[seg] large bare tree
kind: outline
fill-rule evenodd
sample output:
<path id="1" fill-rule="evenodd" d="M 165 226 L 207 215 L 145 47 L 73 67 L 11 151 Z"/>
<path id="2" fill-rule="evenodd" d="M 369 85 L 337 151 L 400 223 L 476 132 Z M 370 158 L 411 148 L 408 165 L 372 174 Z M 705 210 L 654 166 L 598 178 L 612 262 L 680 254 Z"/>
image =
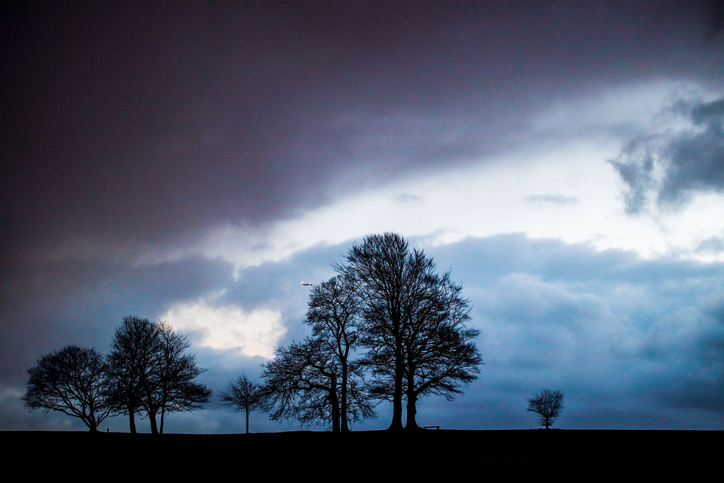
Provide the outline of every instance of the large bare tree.
<path id="1" fill-rule="evenodd" d="M 142 411 L 142 402 L 147 388 L 157 364 L 160 344 L 157 325 L 148 320 L 133 316 L 124 317 L 121 325 L 116 329 L 111 345 L 111 351 L 107 357 L 108 365 L 108 372 L 112 385 L 112 399 L 115 406 L 120 412 L 129 416 L 130 431 L 133 435 L 137 432 L 135 416 Z"/>
<path id="2" fill-rule="evenodd" d="M 28 371 L 30 375 L 27 391 L 23 398 L 25 406 L 31 410 L 40 409 L 59 411 L 71 416 L 79 418 L 86 424 L 91 432 L 96 432 L 99 424 L 115 412 L 108 399 L 109 389 L 106 377 L 106 366 L 103 356 L 94 349 L 82 348 L 74 345 L 70 345 L 53 353 L 42 356 L 37 362 L 37 365 Z"/>
<path id="3" fill-rule="evenodd" d="M 154 389 L 148 393 L 147 405 L 155 411 L 152 421 L 152 426 L 155 421 L 155 414 L 160 413 L 160 420 L 159 433 L 163 433 L 166 412 L 185 412 L 200 408 L 210 399 L 212 391 L 206 386 L 195 382 L 196 377 L 206 371 L 196 365 L 195 355 L 186 353 L 190 345 L 185 336 L 177 333 L 173 329 L 168 323 L 160 322 L 158 328 L 160 343 L 160 364 L 155 376 Z"/>
<path id="4" fill-rule="evenodd" d="M 198 408 L 210 399 L 211 391 L 206 386 L 196 383 L 195 378 L 204 371 L 196 366 L 195 357 L 184 352 L 190 347 L 185 337 L 175 333 L 170 325 L 132 316 L 124 318 L 122 325 L 115 332 L 112 344 L 112 350 L 108 357 L 108 371 L 113 387 L 113 400 L 117 408 L 128 415 L 131 434 L 136 432 L 135 415 L 139 413 L 144 414 L 149 418 L 153 434 L 163 433 L 166 412 L 189 411 Z M 161 425 L 159 430 L 157 418 L 161 414 Z"/>
<path id="5" fill-rule="evenodd" d="M 420 397 L 427 395 L 439 395 L 451 400 L 462 391 L 461 386 L 469 383 L 476 379 L 482 359 L 473 340 L 480 334 L 479 330 L 466 327 L 465 323 L 469 318 L 469 302 L 460 295 L 462 287 L 449 281 L 449 272 L 440 277 L 435 275 L 427 276 L 423 285 L 414 315 L 403 328 L 404 380 L 405 386 L 404 390 L 407 406 L 406 429 L 417 429 L 416 414 L 416 404 Z"/>
<path id="6" fill-rule="evenodd" d="M 345 432 L 349 430 L 349 392 L 352 384 L 360 384 L 354 377 L 360 374 L 360 362 L 354 359 L 354 354 L 360 343 L 360 326 L 361 304 L 355 290 L 354 282 L 350 277 L 338 275 L 314 287 L 310 296 L 309 307 L 305 322 L 312 327 L 313 337 L 319 340 L 328 349 L 330 354 L 336 361 L 339 368 L 340 416 L 341 431 Z"/>
<path id="7" fill-rule="evenodd" d="M 372 368 L 376 380 L 373 385 L 374 394 L 393 402 L 393 414 L 389 430 L 402 430 L 402 397 L 407 399 L 407 428 L 418 428 L 415 417 L 417 399 L 426 394 L 436 394 L 451 398 L 460 391 L 460 384 L 468 383 L 475 379 L 482 360 L 473 340 L 480 332 L 469 328 L 465 324 L 469 319 L 469 302 L 461 296 L 462 287 L 451 282 L 449 271 L 441 276 L 435 273 L 435 263 L 420 250 L 410 250 L 406 241 L 395 233 L 367 236 L 361 245 L 356 245 L 349 251 L 345 263 L 336 267 L 338 272 L 354 280 L 356 292 L 361 301 L 364 321 L 362 342 L 369 349 L 365 360 Z"/>

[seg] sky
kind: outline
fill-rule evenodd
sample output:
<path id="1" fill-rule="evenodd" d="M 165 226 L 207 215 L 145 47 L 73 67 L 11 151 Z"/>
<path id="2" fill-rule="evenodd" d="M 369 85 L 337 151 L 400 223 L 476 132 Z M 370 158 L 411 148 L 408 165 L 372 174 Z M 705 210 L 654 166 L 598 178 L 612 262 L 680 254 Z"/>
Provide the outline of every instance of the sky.
<path id="1" fill-rule="evenodd" d="M 41 356 L 73 343 L 108 353 L 115 328 L 129 315 L 167 321 L 188 339 L 203 373 L 198 380 L 216 392 L 204 409 L 167 417 L 166 432 L 216 433 L 243 432 L 244 418 L 221 404 L 218 395 L 242 372 L 256 381 L 275 349 L 310 334 L 304 320 L 311 284 L 329 279 L 350 248 L 369 235 L 395 231 L 435 260 L 441 272 L 448 270 L 472 305 L 470 326 L 482 331 L 476 342 L 484 361 L 477 380 L 452 402 L 436 396 L 418 401 L 418 424 L 457 429 L 520 429 L 538 426 L 525 401 L 544 388 L 564 391 L 566 408 L 554 426 L 569 429 L 724 429 L 724 4 L 720 1 L 281 1 L 235 2 L 12 2 L 1 10 L 0 277 L 0 430 L 84 430 L 82 422 L 59 413 L 30 412 L 21 405 L 29 370 Z M 270 422 L 266 413 L 252 413 L 251 431 L 298 430 L 298 421 Z M 378 404 L 378 418 L 353 425 L 352 430 L 386 429 L 392 412 L 388 402 Z M 100 430 L 128 431 L 127 417 L 106 419 Z M 138 422 L 139 430 L 151 432 L 147 421 Z"/>

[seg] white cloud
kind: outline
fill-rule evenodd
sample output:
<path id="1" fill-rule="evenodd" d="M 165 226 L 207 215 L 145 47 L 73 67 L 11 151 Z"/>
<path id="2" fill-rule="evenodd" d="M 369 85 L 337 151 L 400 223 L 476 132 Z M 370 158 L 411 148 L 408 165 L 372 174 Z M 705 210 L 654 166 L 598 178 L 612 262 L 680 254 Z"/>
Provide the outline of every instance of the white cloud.
<path id="1" fill-rule="evenodd" d="M 394 231 L 407 236 L 433 236 L 433 243 L 451 243 L 470 236 L 487 236 L 504 233 L 522 232 L 533 238 L 554 238 L 570 243 L 590 243 L 599 249 L 617 248 L 636 251 L 644 257 L 654 257 L 674 252 L 693 251 L 702 240 L 722 235 L 722 227 L 713 216 L 724 204 L 724 197 L 711 194 L 677 214 L 662 214 L 656 217 L 632 217 L 625 214 L 619 195 L 620 183 L 614 170 L 606 161 L 616 151 L 596 142 L 567 143 L 558 150 L 538 153 L 524 160 L 521 154 L 492 162 L 479 164 L 438 175 L 406 180 L 366 192 L 339 199 L 327 206 L 279 224 L 267 233 L 255 233 L 241 228 L 227 227 L 215 233 L 206 248 L 208 256 L 222 256 L 243 267 L 269 260 L 279 260 L 299 250 L 321 243 L 333 244 L 375 233 Z M 576 199 L 577 203 L 530 203 L 530 198 L 543 196 Z M 414 203 L 399 201 L 402 195 L 416 198 Z"/>
<path id="2" fill-rule="evenodd" d="M 190 333 L 199 345 L 221 350 L 237 348 L 247 356 L 260 356 L 268 359 L 272 358 L 278 342 L 286 331 L 280 312 L 268 309 L 258 309 L 248 312 L 237 306 L 213 306 L 215 296 L 193 302 L 177 304 L 160 318 L 170 323 L 179 330 Z"/>

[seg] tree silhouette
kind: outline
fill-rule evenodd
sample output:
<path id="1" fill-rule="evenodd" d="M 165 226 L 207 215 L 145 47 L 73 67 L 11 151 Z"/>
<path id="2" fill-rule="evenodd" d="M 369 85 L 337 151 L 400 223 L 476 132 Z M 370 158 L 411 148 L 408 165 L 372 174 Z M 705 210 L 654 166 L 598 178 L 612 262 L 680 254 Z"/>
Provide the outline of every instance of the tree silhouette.
<path id="1" fill-rule="evenodd" d="M 563 402 L 564 396 L 562 392 L 558 390 L 553 390 L 543 389 L 541 393 L 528 400 L 528 406 L 527 411 L 537 413 L 539 416 L 538 422 L 547 429 L 550 427 L 563 410 L 564 406 Z"/>
<path id="2" fill-rule="evenodd" d="M 356 294 L 353 280 L 349 277 L 339 275 L 314 287 L 310 296 L 309 307 L 305 322 L 312 326 L 314 338 L 318 339 L 327 348 L 339 367 L 339 389 L 340 421 L 341 431 L 345 432 L 349 430 L 349 420 L 348 411 L 350 386 L 359 382 L 354 379 L 354 375 L 360 374 L 360 367 L 359 362 L 353 359 L 353 353 L 359 345 L 360 339 L 359 327 L 361 311 L 360 301 Z"/>
<path id="3" fill-rule="evenodd" d="M 137 431 L 134 416 L 142 410 L 142 402 L 155 368 L 160 347 L 157 325 L 148 320 L 133 316 L 124 317 L 121 326 L 116 329 L 111 346 L 112 350 L 108 356 L 108 372 L 112 385 L 112 402 L 120 412 L 129 416 L 130 432 L 134 435 Z"/>
<path id="4" fill-rule="evenodd" d="M 270 419 L 277 421 L 289 418 L 296 418 L 304 425 L 331 423 L 333 432 L 339 432 L 341 428 L 340 393 L 340 366 L 328 345 L 320 338 L 307 338 L 301 343 L 292 342 L 288 348 L 278 348 L 274 359 L 263 365 L 262 377 L 265 381 L 261 388 L 264 409 L 270 412 Z M 374 416 L 372 406 L 369 402 L 369 397 L 364 388 L 350 379 L 348 394 L 347 418 L 353 421 Z"/>
<path id="5" fill-rule="evenodd" d="M 60 350 L 42 357 L 37 361 L 37 365 L 28 371 L 30 375 L 27 391 L 23 398 L 24 405 L 31 410 L 42 409 L 59 411 L 71 416 L 79 418 L 86 424 L 91 432 L 96 432 L 99 424 L 114 412 L 113 408 L 109 403 L 109 388 L 106 376 L 106 365 L 102 355 L 93 349 L 82 348 L 74 345 L 70 345 Z"/>
<path id="6" fill-rule="evenodd" d="M 469 318 L 469 302 L 459 296 L 462 286 L 450 284 L 447 272 L 442 278 L 432 277 L 429 286 L 425 289 L 427 293 L 420 302 L 417 317 L 410 321 L 410 327 L 403 332 L 403 345 L 406 357 L 405 366 L 405 394 L 407 405 L 407 429 L 417 429 L 416 416 L 416 403 L 420 397 L 431 394 L 444 396 L 448 401 L 461 392 L 461 385 L 469 383 L 476 379 L 482 359 L 473 341 L 480 333 L 477 329 L 466 328 L 464 324 Z"/>
<path id="7" fill-rule="evenodd" d="M 246 433 L 249 434 L 249 416 L 252 411 L 262 406 L 263 400 L 259 385 L 249 380 L 245 374 L 243 374 L 230 383 L 227 391 L 221 393 L 221 400 L 235 411 L 244 411 L 246 419 Z"/>
<path id="8" fill-rule="evenodd" d="M 372 387 L 373 393 L 394 403 L 390 430 L 402 429 L 402 400 L 404 395 L 407 401 L 407 428 L 417 429 L 415 416 L 417 398 L 427 394 L 436 394 L 451 398 L 460 391 L 460 385 L 474 381 L 482 360 L 472 339 L 479 334 L 478 330 L 466 328 L 465 323 L 469 318 L 469 302 L 461 297 L 462 287 L 451 282 L 449 272 L 439 276 L 435 273 L 435 263 L 420 250 L 409 250 L 407 242 L 397 234 L 387 233 L 366 237 L 361 245 L 354 246 L 347 255 L 346 264 L 336 267 L 338 272 L 353 279 L 362 305 L 364 322 L 362 342 L 369 350 L 365 360 L 372 369 L 376 379 Z"/>
<path id="9" fill-rule="evenodd" d="M 189 411 L 198 408 L 210 398 L 211 390 L 193 381 L 203 370 L 197 367 L 194 356 L 184 354 L 189 345 L 184 336 L 176 334 L 168 324 L 152 322 L 146 319 L 131 316 L 124 318 L 121 326 L 116 330 L 112 344 L 112 350 L 108 357 L 108 371 L 112 384 L 112 400 L 116 408 L 129 416 L 130 432 L 136 434 L 135 415 L 143 412 L 149 418 L 153 435 L 163 433 L 166 412 Z M 157 423 L 157 416 L 161 413 L 161 428 Z"/>
<path id="10" fill-rule="evenodd" d="M 155 380 L 146 396 L 147 407 L 155 410 L 151 422 L 155 424 L 155 415 L 160 411 L 161 416 L 159 432 L 163 434 L 165 414 L 169 412 L 185 412 L 201 408 L 203 403 L 208 402 L 211 396 L 211 390 L 205 386 L 195 382 L 195 378 L 205 371 L 196 365 L 194 355 L 184 353 L 190 346 L 185 336 L 175 333 L 172 327 L 163 321 L 157 325 L 160 342 L 160 364 L 155 375 Z"/>

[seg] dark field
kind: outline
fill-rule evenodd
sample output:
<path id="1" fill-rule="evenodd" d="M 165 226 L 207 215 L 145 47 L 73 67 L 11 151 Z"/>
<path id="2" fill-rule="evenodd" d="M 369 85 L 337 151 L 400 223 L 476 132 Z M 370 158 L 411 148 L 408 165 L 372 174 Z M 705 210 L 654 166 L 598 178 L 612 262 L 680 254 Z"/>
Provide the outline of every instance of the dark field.
<path id="1" fill-rule="evenodd" d="M 171 434 L 156 436 L 148 434 L 57 432 L 0 432 L 0 441 L 6 470 L 19 466 L 33 476 L 90 475 L 96 478 L 115 478 L 178 477 L 182 480 L 225 478 L 239 481 L 307 475 L 326 480 L 350 479 L 356 481 L 381 478 L 386 475 L 428 477 L 461 476 L 483 481 L 497 481 L 516 476 L 530 476 L 581 481 L 597 480 L 601 477 L 623 478 L 661 476 L 710 479 L 721 468 L 724 433 L 715 431 L 512 430 L 508 431 L 475 431 L 429 430 L 411 434 L 392 434 L 382 431 L 366 431 L 338 434 L 319 432 L 299 432 L 228 435 L 193 435 Z"/>

